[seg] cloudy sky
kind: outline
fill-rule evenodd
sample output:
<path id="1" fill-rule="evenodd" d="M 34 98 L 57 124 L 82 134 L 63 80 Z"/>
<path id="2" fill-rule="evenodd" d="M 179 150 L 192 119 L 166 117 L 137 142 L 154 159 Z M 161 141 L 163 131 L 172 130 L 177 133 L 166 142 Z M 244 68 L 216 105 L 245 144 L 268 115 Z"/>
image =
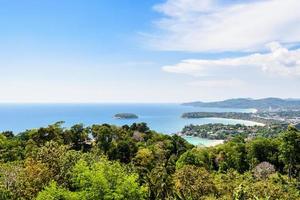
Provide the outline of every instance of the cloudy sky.
<path id="1" fill-rule="evenodd" d="M 0 102 L 181 102 L 199 100 L 207 101 L 241 97 L 261 98 L 265 97 L 300 98 L 300 0 L 149 0 L 145 1 L 137 0 L 46 0 L 40 1 L 0 0 Z"/>

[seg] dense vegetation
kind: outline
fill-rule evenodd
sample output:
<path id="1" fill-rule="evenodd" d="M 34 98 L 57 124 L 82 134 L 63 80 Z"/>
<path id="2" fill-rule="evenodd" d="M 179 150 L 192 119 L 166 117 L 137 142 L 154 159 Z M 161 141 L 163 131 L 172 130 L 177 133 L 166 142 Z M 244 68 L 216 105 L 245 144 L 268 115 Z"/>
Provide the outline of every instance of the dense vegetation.
<path id="1" fill-rule="evenodd" d="M 183 113 L 181 117 L 184 118 L 223 118 L 232 119 L 245 120 L 252 121 L 265 124 L 279 124 L 283 122 L 270 118 L 264 118 L 260 116 L 260 112 L 259 114 L 251 113 L 231 112 L 186 112 L 188 113 Z"/>
<path id="2" fill-rule="evenodd" d="M 135 119 L 139 117 L 135 114 L 131 113 L 117 113 L 119 114 L 115 114 L 114 117 L 118 119 Z"/>
<path id="3" fill-rule="evenodd" d="M 285 124 L 272 124 L 264 126 L 248 126 L 240 124 L 231 125 L 227 125 L 218 123 L 214 124 L 194 125 L 193 124 L 185 126 L 180 133 L 180 135 L 189 136 L 194 136 L 203 138 L 214 139 L 229 139 L 233 137 L 238 134 L 242 134 L 243 136 L 248 138 L 257 137 L 268 137 L 266 138 L 276 137 L 282 132 L 287 129 L 287 125 Z"/>
<path id="4" fill-rule="evenodd" d="M 290 127 L 275 138 L 265 138 L 259 137 L 247 142 L 242 136 L 236 136 L 224 144 L 208 148 L 194 147 L 177 135 L 170 136 L 159 134 L 151 130 L 143 123 L 120 127 L 105 124 L 86 127 L 79 123 L 70 128 L 62 128 L 62 121 L 44 128 L 28 130 L 15 136 L 9 131 L 0 134 L 0 199 L 6 200 L 15 199 L 25 200 L 29 199 L 46 200 L 95 200 L 101 199 L 109 200 L 172 199 L 193 200 L 204 199 L 208 200 L 217 199 L 233 199 L 237 200 L 250 199 L 299 199 L 300 132 L 295 127 Z"/>

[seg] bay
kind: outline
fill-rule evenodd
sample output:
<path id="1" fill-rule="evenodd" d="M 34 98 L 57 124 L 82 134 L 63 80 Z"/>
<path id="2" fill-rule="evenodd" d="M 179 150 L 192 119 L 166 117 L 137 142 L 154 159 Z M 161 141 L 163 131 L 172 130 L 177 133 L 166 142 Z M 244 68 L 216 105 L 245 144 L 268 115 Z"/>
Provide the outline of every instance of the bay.
<path id="1" fill-rule="evenodd" d="M 194 124 L 220 123 L 227 124 L 237 124 L 254 125 L 258 123 L 248 121 L 231 119 L 213 118 L 191 119 L 185 119 L 181 118 L 182 113 L 187 112 L 195 112 L 199 111 L 206 112 L 253 112 L 253 109 L 203 108 L 197 107 L 183 106 L 179 104 L 161 104 L 139 103 L 118 104 L 116 103 L 102 103 L 100 104 L 0 104 L 0 131 L 10 130 L 16 134 L 27 129 L 43 127 L 58 121 L 65 121 L 65 127 L 69 127 L 77 123 L 82 123 L 87 126 L 93 124 L 101 124 L 105 123 L 117 125 L 119 126 L 127 124 L 129 125 L 135 122 L 146 122 L 151 129 L 163 134 L 171 134 L 179 132 L 185 125 Z M 208 146 L 216 141 L 204 139 L 188 137 L 187 140 L 195 145 L 200 144 Z M 140 117 L 137 119 L 116 119 L 112 117 L 117 113 L 134 113 Z"/>

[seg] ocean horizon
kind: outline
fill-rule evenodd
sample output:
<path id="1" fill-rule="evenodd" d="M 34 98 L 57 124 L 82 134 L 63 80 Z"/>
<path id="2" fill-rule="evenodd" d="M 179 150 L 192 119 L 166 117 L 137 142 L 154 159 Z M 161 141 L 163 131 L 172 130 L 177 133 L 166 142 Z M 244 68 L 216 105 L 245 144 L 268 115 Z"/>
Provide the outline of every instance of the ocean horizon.
<path id="1" fill-rule="evenodd" d="M 219 108 L 204 108 L 200 107 L 184 106 L 180 104 L 172 103 L 46 103 L 2 103 L 0 106 L 0 118 L 1 122 L 0 127 L 0 131 L 12 131 L 16 134 L 29 129 L 44 127 L 59 121 L 64 121 L 64 127 L 69 127 L 75 124 L 81 123 L 87 126 L 94 124 L 101 124 L 106 123 L 121 126 L 127 124 L 129 125 L 133 123 L 146 122 L 150 129 L 164 134 L 173 134 L 179 132 L 185 125 L 194 124 L 222 123 L 225 124 L 236 124 L 255 125 L 259 123 L 249 121 L 232 119 L 216 118 L 186 119 L 180 117 L 185 112 L 195 112 L 199 111 L 212 112 L 254 112 L 254 109 L 241 109 Z M 213 140 L 198 138 L 188 137 L 187 140 L 193 144 L 197 144 L 210 145 Z M 139 116 L 137 119 L 115 119 L 113 116 L 118 113 L 133 113 Z"/>

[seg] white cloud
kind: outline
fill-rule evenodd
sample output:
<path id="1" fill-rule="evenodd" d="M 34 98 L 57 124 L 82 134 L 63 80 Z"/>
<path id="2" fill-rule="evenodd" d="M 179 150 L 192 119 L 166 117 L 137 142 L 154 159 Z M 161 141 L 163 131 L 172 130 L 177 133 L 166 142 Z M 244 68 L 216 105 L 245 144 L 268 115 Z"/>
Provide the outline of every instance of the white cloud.
<path id="1" fill-rule="evenodd" d="M 177 17 L 181 17 L 191 12 L 204 12 L 211 11 L 215 6 L 215 1 L 209 0 L 200 0 L 202 1 L 196 0 L 167 0 L 166 3 L 154 6 L 154 9 L 168 16 Z"/>
<path id="2" fill-rule="evenodd" d="M 157 33 L 150 34 L 149 39 L 150 46 L 160 50 L 171 50 L 200 52 L 209 51 L 240 51 L 259 50 L 263 49 L 265 44 L 273 41 L 277 41 L 287 44 L 292 44 L 300 42 L 300 0 L 272 0 L 250 1 L 233 1 L 227 5 L 221 0 L 168 0 L 163 4 L 157 5 L 153 8 L 164 15 L 161 19 L 155 22 L 158 29 Z"/>
<path id="3" fill-rule="evenodd" d="M 212 76 L 218 72 L 225 72 L 230 73 L 234 69 L 243 67 L 252 68 L 256 68 L 260 69 L 264 72 L 272 75 L 293 77 L 291 76 L 300 77 L 300 49 L 293 50 L 289 50 L 283 47 L 279 43 L 273 42 L 267 45 L 271 52 L 270 53 L 262 54 L 259 53 L 241 57 L 233 58 L 228 58 L 213 60 L 204 60 L 198 59 L 188 60 L 184 60 L 179 63 L 174 65 L 166 66 L 162 67 L 163 71 L 174 73 L 191 75 L 192 76 Z"/>

